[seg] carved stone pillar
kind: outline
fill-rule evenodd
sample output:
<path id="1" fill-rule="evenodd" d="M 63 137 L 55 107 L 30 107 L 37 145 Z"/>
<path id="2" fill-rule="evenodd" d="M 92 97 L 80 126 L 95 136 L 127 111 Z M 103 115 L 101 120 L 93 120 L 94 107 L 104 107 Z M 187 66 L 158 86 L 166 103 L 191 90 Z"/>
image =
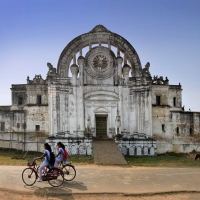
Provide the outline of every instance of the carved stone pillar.
<path id="1" fill-rule="evenodd" d="M 81 74 L 79 74 L 80 80 L 80 85 L 84 85 L 84 64 L 85 58 L 84 57 L 80 55 L 78 59 L 78 63 L 80 71 L 79 73 Z"/>
<path id="2" fill-rule="evenodd" d="M 72 77 L 72 81 L 73 85 L 76 85 L 77 81 L 77 77 L 79 70 L 78 66 L 76 64 L 72 64 L 70 68 L 71 69 Z"/>
<path id="3" fill-rule="evenodd" d="M 130 67 L 128 64 L 124 64 L 123 69 L 123 74 L 125 81 L 125 83 L 127 83 L 129 79 L 129 75 Z"/>
<path id="4" fill-rule="evenodd" d="M 117 65 L 118 69 L 118 74 L 119 78 L 122 78 L 122 66 L 123 58 L 119 56 L 117 57 L 117 61 L 118 67 Z"/>

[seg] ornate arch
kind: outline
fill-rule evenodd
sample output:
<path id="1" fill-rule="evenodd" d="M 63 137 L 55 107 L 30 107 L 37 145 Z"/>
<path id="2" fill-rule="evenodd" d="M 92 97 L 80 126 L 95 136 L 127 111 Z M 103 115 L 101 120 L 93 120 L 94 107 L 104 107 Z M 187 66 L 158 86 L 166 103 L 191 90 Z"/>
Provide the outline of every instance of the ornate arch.
<path id="1" fill-rule="evenodd" d="M 141 63 L 138 55 L 134 48 L 132 46 L 126 39 L 119 35 L 110 31 L 107 29 L 102 25 L 98 25 L 95 27 L 89 32 L 81 35 L 72 40 L 64 49 L 61 54 L 58 61 L 57 70 L 58 74 L 62 77 L 68 77 L 69 67 L 71 61 L 74 55 L 75 55 L 81 50 L 85 47 L 90 46 L 93 44 L 108 44 L 108 46 L 113 46 L 126 55 L 126 57 L 130 64 L 133 70 L 138 71 L 138 69 L 141 73 Z"/>

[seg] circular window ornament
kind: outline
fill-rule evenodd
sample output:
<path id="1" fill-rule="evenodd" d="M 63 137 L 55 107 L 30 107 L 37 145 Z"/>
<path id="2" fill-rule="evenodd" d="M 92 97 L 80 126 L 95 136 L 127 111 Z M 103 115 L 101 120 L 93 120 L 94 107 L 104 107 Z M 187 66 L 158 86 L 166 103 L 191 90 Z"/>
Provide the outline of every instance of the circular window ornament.
<path id="1" fill-rule="evenodd" d="M 101 54 L 97 55 L 96 55 L 93 60 L 93 65 L 96 70 L 101 71 L 105 70 L 108 66 L 108 60 L 105 55 Z"/>
<path id="2" fill-rule="evenodd" d="M 114 61 L 113 57 L 111 54 L 109 49 L 101 46 L 102 47 L 96 47 L 94 48 L 86 54 L 86 68 L 85 68 L 88 74 L 94 78 L 99 79 L 105 79 L 111 76 L 114 72 L 114 65 L 113 67 Z"/>

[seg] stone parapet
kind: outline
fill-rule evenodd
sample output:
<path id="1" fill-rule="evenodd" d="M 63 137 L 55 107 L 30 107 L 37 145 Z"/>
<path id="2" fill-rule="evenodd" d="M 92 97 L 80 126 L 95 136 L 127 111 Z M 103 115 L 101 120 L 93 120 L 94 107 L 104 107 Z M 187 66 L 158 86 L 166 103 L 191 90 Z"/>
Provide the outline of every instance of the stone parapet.
<path id="1" fill-rule="evenodd" d="M 65 137 L 59 136 L 61 137 L 48 137 L 46 140 L 50 145 L 51 146 L 54 153 L 57 153 L 57 148 L 56 146 L 58 142 L 62 142 L 65 146 L 66 150 L 68 151 L 69 155 L 92 155 L 92 138 L 88 138 L 72 137 Z"/>
<path id="2" fill-rule="evenodd" d="M 115 141 L 118 147 L 122 153 L 123 155 L 128 156 L 155 156 L 156 154 L 156 149 L 157 149 L 156 145 L 156 141 L 151 138 L 145 139 L 137 139 L 133 138 L 127 139 L 129 138 L 124 138 L 122 139 L 115 139 Z"/>

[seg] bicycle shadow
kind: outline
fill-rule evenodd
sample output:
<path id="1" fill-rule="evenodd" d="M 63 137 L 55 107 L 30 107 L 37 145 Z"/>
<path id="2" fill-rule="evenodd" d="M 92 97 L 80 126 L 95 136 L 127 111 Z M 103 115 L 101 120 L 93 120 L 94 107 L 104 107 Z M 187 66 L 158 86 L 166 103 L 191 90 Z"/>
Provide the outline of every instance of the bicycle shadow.
<path id="1" fill-rule="evenodd" d="M 53 187 L 49 185 L 45 185 L 49 183 L 43 183 L 43 186 L 24 186 L 27 189 L 33 191 L 33 195 L 39 197 L 56 197 L 56 199 L 65 200 L 67 196 L 67 200 L 74 200 L 73 194 L 72 191 L 74 189 L 83 191 L 87 190 L 87 188 L 84 184 L 84 183 L 76 181 L 70 182 L 66 182 L 66 181 L 59 187 Z"/>
<path id="2" fill-rule="evenodd" d="M 67 188 L 62 188 L 61 186 L 56 188 L 50 187 L 35 187 L 34 194 L 35 196 L 44 198 L 45 197 L 49 198 L 50 197 L 56 197 L 56 199 L 63 200 L 75 200 L 72 193 L 72 190 L 71 190 Z"/>
<path id="3" fill-rule="evenodd" d="M 79 181 L 65 181 L 62 185 L 61 187 L 67 187 L 73 189 L 75 189 L 83 191 L 88 190 L 86 185 L 83 185 L 85 184 Z"/>

